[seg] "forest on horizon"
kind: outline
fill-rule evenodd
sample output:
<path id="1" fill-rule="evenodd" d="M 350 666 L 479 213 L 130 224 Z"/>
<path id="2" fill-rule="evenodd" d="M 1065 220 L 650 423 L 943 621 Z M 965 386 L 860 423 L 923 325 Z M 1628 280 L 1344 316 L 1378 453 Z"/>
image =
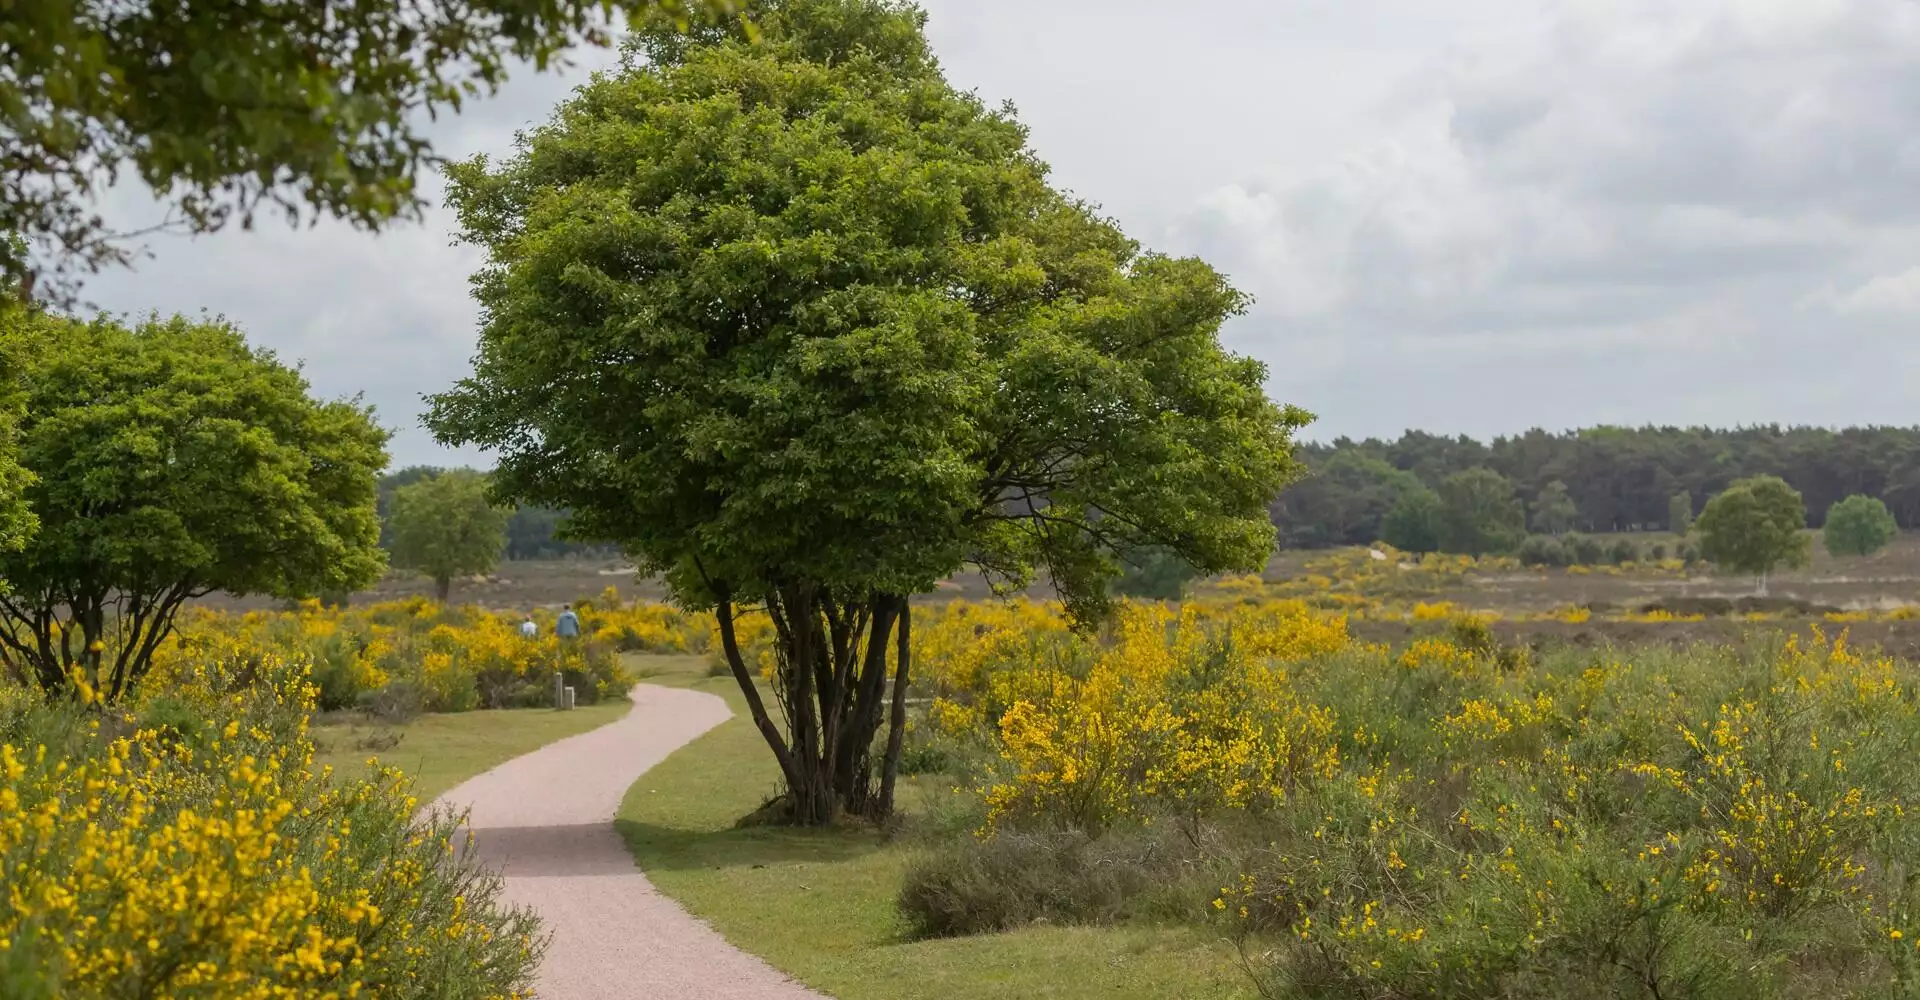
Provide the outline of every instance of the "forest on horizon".
<path id="1" fill-rule="evenodd" d="M 1402 492 L 1415 484 L 1436 490 L 1449 476 L 1475 469 L 1491 470 L 1506 480 L 1531 517 L 1551 483 L 1561 483 L 1572 506 L 1571 530 L 1593 533 L 1668 529 L 1673 496 L 1688 494 L 1693 512 L 1735 480 L 1758 475 L 1778 475 L 1804 496 L 1809 526 L 1819 527 L 1831 505 L 1851 495 L 1865 495 L 1883 500 L 1903 529 L 1920 525 L 1920 427 L 1860 427 L 1840 429 L 1764 425 L 1738 428 L 1602 426 L 1558 432 L 1536 429 L 1484 443 L 1466 435 L 1448 437 L 1410 429 L 1395 440 L 1338 438 L 1331 442 L 1300 442 L 1295 451 L 1310 473 L 1283 491 L 1270 508 L 1285 548 L 1310 548 L 1370 543 L 1380 538 L 1382 519 Z"/>

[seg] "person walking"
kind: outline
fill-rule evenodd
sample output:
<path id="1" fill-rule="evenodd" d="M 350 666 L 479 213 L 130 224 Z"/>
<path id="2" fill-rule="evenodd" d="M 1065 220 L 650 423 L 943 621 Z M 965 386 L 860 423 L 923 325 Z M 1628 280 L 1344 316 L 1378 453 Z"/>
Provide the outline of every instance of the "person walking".
<path id="1" fill-rule="evenodd" d="M 580 623 L 579 618 L 573 608 L 569 607 L 561 612 L 557 619 L 555 631 L 557 636 L 564 640 L 577 639 L 580 635 Z"/>
<path id="2" fill-rule="evenodd" d="M 523 637 L 530 639 L 535 638 L 538 632 L 538 627 L 533 617 L 529 614 L 525 618 L 519 627 L 520 632 Z"/>

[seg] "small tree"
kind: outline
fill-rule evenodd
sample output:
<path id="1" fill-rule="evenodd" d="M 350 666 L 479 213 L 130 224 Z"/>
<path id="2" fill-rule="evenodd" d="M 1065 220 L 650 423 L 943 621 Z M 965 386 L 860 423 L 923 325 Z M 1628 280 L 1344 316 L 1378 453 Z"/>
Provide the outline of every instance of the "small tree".
<path id="1" fill-rule="evenodd" d="M 1898 533 L 1898 525 L 1893 515 L 1880 499 L 1864 495 L 1854 495 L 1838 502 L 1829 508 L 1823 528 L 1823 540 L 1828 552 L 1835 556 L 1866 556 L 1878 551 L 1892 541 Z"/>
<path id="2" fill-rule="evenodd" d="M 1522 503 L 1515 495 L 1511 481 L 1491 469 L 1478 467 L 1449 475 L 1437 490 L 1443 509 L 1440 525 L 1439 547 L 1442 551 L 1480 555 L 1492 552 L 1512 551 L 1525 536 L 1525 517 Z"/>
<path id="3" fill-rule="evenodd" d="M 21 462 L 39 478 L 25 493 L 41 524 L 23 550 L 0 556 L 0 574 L 13 588 L 0 597 L 0 658 L 17 680 L 54 692 L 67 689 L 75 674 L 111 702 L 141 678 L 184 601 L 216 591 L 294 598 L 354 589 L 378 578 L 384 567 L 375 514 L 375 476 L 386 461 L 386 434 L 358 402 L 316 402 L 299 372 L 248 346 L 239 331 L 224 323 L 177 318 L 148 320 L 131 329 L 106 318 L 88 324 L 48 318 L 20 382 L 27 402 L 21 429 Z"/>
<path id="4" fill-rule="evenodd" d="M 1668 508 L 1668 528 L 1673 534 L 1685 537 L 1690 530 L 1693 522 L 1693 501 L 1690 493 L 1681 492 L 1670 496 Z"/>
<path id="5" fill-rule="evenodd" d="M 436 597 L 442 603 L 448 601 L 453 577 L 487 573 L 496 566 L 506 543 L 506 527 L 511 512 L 493 505 L 488 496 L 488 479 L 474 470 L 458 469 L 439 473 L 399 488 L 393 495 L 388 522 L 394 566 L 419 572 L 434 580 Z"/>
<path id="6" fill-rule="evenodd" d="M 1759 594 L 1766 594 L 1768 578 L 1775 567 L 1804 565 L 1811 543 L 1805 532 L 1805 508 L 1801 495 L 1781 479 L 1771 476 L 1761 476 L 1737 481 L 1709 501 L 1694 525 L 1702 557 L 1725 571 L 1755 575 Z"/>
<path id="7" fill-rule="evenodd" d="M 1110 222 L 1051 188 L 1019 122 L 946 83 L 928 46 L 917 8 L 883 0 L 787 0 L 755 8 L 758 43 L 733 32 L 640 38 L 645 58 L 588 83 L 498 169 L 476 160 L 452 171 L 452 197 L 467 236 L 490 255 L 475 284 L 484 317 L 474 377 L 434 400 L 430 423 L 442 439 L 495 450 L 502 496 L 569 511 L 574 535 L 619 543 L 687 605 L 715 610 L 723 655 L 785 779 L 787 817 L 803 825 L 890 811 L 906 724 L 912 596 L 971 562 L 1010 587 L 1044 574 L 1082 623 L 1104 615 L 1117 553 L 1164 545 L 1202 572 L 1261 568 L 1275 541 L 1266 505 L 1297 473 L 1290 437 L 1308 416 L 1265 397 L 1263 365 L 1223 350 L 1218 328 L 1245 300 L 1204 262 L 1145 253 Z M 773 715 L 738 645 L 736 617 L 763 611 L 774 625 Z M 872 752 L 883 719 L 886 749 Z"/>
<path id="8" fill-rule="evenodd" d="M 1437 551 L 1440 544 L 1444 507 L 1438 495 L 1424 487 L 1404 491 L 1389 509 L 1382 522 L 1382 539 L 1395 548 L 1408 552 L 1423 553 Z"/>
<path id="9" fill-rule="evenodd" d="M 1532 523 L 1535 531 L 1558 536 L 1572 529 L 1578 513 L 1564 482 L 1555 479 L 1540 490 L 1532 505 Z"/>

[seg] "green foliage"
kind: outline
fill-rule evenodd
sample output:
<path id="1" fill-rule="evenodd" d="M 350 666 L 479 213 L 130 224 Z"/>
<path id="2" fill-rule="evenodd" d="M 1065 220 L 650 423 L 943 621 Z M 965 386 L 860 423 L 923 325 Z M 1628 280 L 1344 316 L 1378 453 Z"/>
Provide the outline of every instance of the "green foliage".
<path id="1" fill-rule="evenodd" d="M 1283 524 L 1298 526 L 1284 537 L 1285 546 L 1306 548 L 1330 545 L 1362 545 L 1383 538 L 1383 520 L 1400 497 L 1424 488 L 1417 477 L 1377 458 L 1354 451 L 1336 451 L 1322 461 L 1313 464 L 1307 476 L 1284 492 L 1276 503 L 1276 518 Z"/>
<path id="2" fill-rule="evenodd" d="M 374 510 L 374 477 L 386 461 L 386 434 L 357 401 L 316 402 L 298 371 L 251 347 L 230 324 L 151 318 L 131 328 L 105 318 L 88 323 L 46 318 L 21 383 L 27 406 L 21 426 L 21 463 L 39 478 L 25 493 L 41 524 L 29 544 L 16 554 L 0 554 L 0 575 L 14 590 L 0 601 L 0 648 L 15 677 L 53 691 L 66 689 L 75 670 L 110 700 L 141 676 L 184 600 L 217 591 L 291 598 L 356 588 L 378 578 L 384 567 Z"/>
<path id="3" fill-rule="evenodd" d="M 1854 495 L 1836 504 L 1828 510 L 1823 529 L 1824 543 L 1829 553 L 1835 556 L 1867 556 L 1888 545 L 1898 533 L 1897 524 L 1885 504 L 1879 499 L 1862 495 Z"/>
<path id="4" fill-rule="evenodd" d="M 495 567 L 506 543 L 507 512 L 489 501 L 487 477 L 471 470 L 458 469 L 423 478 L 395 491 L 389 516 L 393 565 L 423 573 L 435 581 L 438 600 L 448 600 L 452 577 L 487 573 Z"/>
<path id="5" fill-rule="evenodd" d="M 1742 480 L 1710 499 L 1694 525 L 1702 557 L 1726 571 L 1754 575 L 1763 580 L 1778 565 L 1796 566 L 1805 564 L 1811 542 L 1805 533 L 1805 508 L 1800 494 L 1777 477 L 1762 476 Z"/>
<path id="6" fill-rule="evenodd" d="M 1676 535 L 1685 536 L 1691 529 L 1694 519 L 1693 499 L 1690 493 L 1681 492 L 1673 495 L 1669 500 L 1667 522 L 1668 530 Z"/>
<path id="7" fill-rule="evenodd" d="M 1516 551 L 1516 556 L 1523 565 L 1534 567 L 1559 567 L 1569 565 L 1571 561 L 1567 548 L 1559 539 L 1548 535 L 1534 534 L 1528 536 Z"/>
<path id="8" fill-rule="evenodd" d="M 1477 555 L 1509 551 L 1518 545 L 1525 534 L 1524 509 L 1509 480 L 1487 468 L 1475 468 L 1449 475 L 1436 491 L 1442 506 L 1438 540 L 1440 551 Z"/>
<path id="9" fill-rule="evenodd" d="M 1600 539 L 1590 535 L 1580 534 L 1570 534 L 1561 539 L 1567 553 L 1570 565 L 1592 566 L 1604 562 L 1607 557 L 1607 548 Z"/>
<path id="10" fill-rule="evenodd" d="M 918 9 L 883 0 L 791 0 L 755 9 L 758 45 L 731 31 L 643 37 L 646 59 L 587 83 L 501 165 L 478 158 L 451 170 L 451 197 L 466 236 L 489 253 L 475 286 L 485 314 L 475 375 L 433 401 L 429 422 L 442 439 L 498 452 L 501 495 L 570 512 L 572 534 L 618 543 L 689 605 L 718 606 L 727 632 L 732 604 L 766 604 L 783 626 L 776 676 L 797 754 L 776 747 L 793 789 L 848 788 L 881 687 L 810 661 L 840 655 L 812 636 L 862 640 L 836 622 L 871 622 L 859 671 L 883 670 L 890 608 L 971 561 L 1000 583 L 1025 583 L 1043 570 L 1082 621 L 1104 615 L 1117 553 L 1163 544 L 1203 572 L 1262 567 L 1274 544 L 1266 503 L 1297 473 L 1290 438 L 1308 415 L 1266 399 L 1262 364 L 1223 351 L 1217 331 L 1245 300 L 1203 261 L 1148 254 L 1088 207 L 1052 190 L 1019 122 L 947 84 L 927 46 Z M 808 777 L 813 766 L 840 768 L 837 777 Z"/>
<path id="11" fill-rule="evenodd" d="M 1622 537 L 1614 540 L 1607 550 L 1607 557 L 1609 562 L 1614 565 L 1622 565 L 1626 563 L 1638 561 L 1641 554 L 1639 546 L 1631 539 Z"/>
<path id="12" fill-rule="evenodd" d="M 1687 494 L 1689 514 L 1695 498 L 1711 497 L 1739 478 L 1766 474 L 1780 476 L 1804 495 L 1810 513 L 1818 515 L 1853 492 L 1881 498 L 1903 528 L 1920 524 L 1920 427 L 1827 428 L 1758 426 L 1733 429 L 1605 426 L 1553 433 L 1538 429 L 1485 441 L 1410 431 L 1397 439 L 1340 440 L 1299 446 L 1300 459 L 1317 472 L 1330 468 L 1336 458 L 1379 463 L 1415 476 L 1434 489 L 1449 475 L 1477 467 L 1487 467 L 1512 479 L 1530 505 L 1555 481 L 1563 483 L 1577 512 L 1575 523 L 1592 532 L 1677 530 L 1675 494 Z M 1288 548 L 1364 544 L 1375 539 L 1338 536 L 1346 506 L 1327 504 L 1325 485 L 1316 474 L 1286 489 L 1274 503 L 1274 517 Z"/>
<path id="13" fill-rule="evenodd" d="M 1391 546 L 1407 552 L 1422 553 L 1438 551 L 1445 511 L 1439 496 L 1425 487 L 1402 494 L 1395 502 L 1382 520 L 1381 538 Z"/>
<path id="14" fill-rule="evenodd" d="M 1189 584 L 1198 574 L 1191 564 L 1171 550 L 1163 546 L 1152 546 L 1128 554 L 1122 558 L 1123 570 L 1113 586 L 1115 593 L 1126 597 L 1163 600 L 1178 600 L 1183 597 Z"/>
<path id="15" fill-rule="evenodd" d="M 0 296 L 0 552 L 19 551 L 39 523 L 25 499 L 25 490 L 33 480 L 32 474 L 18 463 L 19 423 L 24 414 L 24 395 L 19 392 L 19 373 L 31 348 L 31 335 L 37 325 L 34 315 L 24 306 L 5 296 Z M 7 588 L 4 573 L 0 573 L 0 594 Z"/>
<path id="16" fill-rule="evenodd" d="M 1570 497 L 1565 482 L 1555 479 L 1542 488 L 1532 503 L 1532 527 L 1536 531 L 1554 535 L 1559 535 L 1572 529 L 1579 513 Z"/>
<path id="17" fill-rule="evenodd" d="M 110 0 L 67 0 L 10 6 L 0 21 L 0 148 L 0 231 L 20 234 L 48 256 L 56 274 L 126 262 L 130 254 L 94 212 L 93 201 L 115 178 L 136 176 L 173 207 L 177 224 L 194 231 L 216 230 L 236 217 L 248 227 L 263 205 L 296 218 L 330 216 L 373 229 L 424 206 L 416 185 L 420 170 L 437 162 L 420 128 L 436 114 L 493 91 L 516 60 L 546 67 L 579 41 L 608 42 L 607 13 L 687 12 L 678 0 L 631 0 L 608 4 L 575 0 L 270 1 L 250 5 L 117 3 Z M 6 255 L 7 274 L 32 281 L 23 255 Z M 725 0 L 691 0 L 699 11 L 732 9 Z"/>
<path id="18" fill-rule="evenodd" d="M 1079 607 L 1093 606 L 1112 565 L 1099 552 L 1165 541 L 1206 571 L 1259 566 L 1272 546 L 1264 502 L 1295 473 L 1288 436 L 1306 417 L 1265 400 L 1260 364 L 1221 352 L 1216 332 L 1243 300 L 1205 263 L 1144 254 L 1112 226 L 1049 189 L 1020 124 L 946 84 L 926 48 L 917 12 L 889 3 L 812 1 L 769 7 L 758 47 L 729 39 L 653 52 L 655 63 L 591 82 L 499 169 L 477 159 L 453 170 L 453 198 L 468 236 L 492 255 L 477 284 L 488 315 L 475 377 L 435 400 L 431 421 L 443 439 L 501 446 L 501 489 L 526 501 L 571 508 L 580 534 L 620 541 L 655 568 L 674 571 L 677 593 L 710 600 L 700 574 L 743 590 L 773 576 L 851 589 L 920 592 L 972 555 L 997 574 L 1021 579 L 1043 564 Z"/>

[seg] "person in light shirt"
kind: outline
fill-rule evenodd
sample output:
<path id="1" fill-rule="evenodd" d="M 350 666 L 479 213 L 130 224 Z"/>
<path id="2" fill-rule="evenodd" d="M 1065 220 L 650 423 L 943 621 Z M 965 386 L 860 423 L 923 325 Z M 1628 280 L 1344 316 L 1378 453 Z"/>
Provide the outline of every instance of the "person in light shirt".
<path id="1" fill-rule="evenodd" d="M 538 627 L 533 617 L 529 614 L 520 625 L 519 629 L 522 636 L 529 639 L 537 637 Z"/>

